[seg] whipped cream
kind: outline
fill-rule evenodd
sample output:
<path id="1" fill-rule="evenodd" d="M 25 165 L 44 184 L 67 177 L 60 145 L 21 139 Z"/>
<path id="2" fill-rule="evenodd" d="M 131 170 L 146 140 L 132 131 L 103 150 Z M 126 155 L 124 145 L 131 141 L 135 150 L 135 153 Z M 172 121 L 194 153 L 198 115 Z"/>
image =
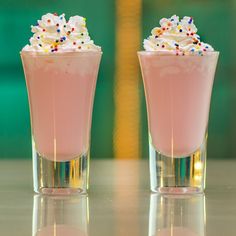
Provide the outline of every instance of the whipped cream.
<path id="1" fill-rule="evenodd" d="M 32 51 L 46 53 L 66 52 L 81 51 L 100 51 L 101 49 L 100 47 L 95 45 L 92 39 L 90 39 L 88 31 L 86 25 L 86 19 L 80 16 L 71 16 L 67 22 L 65 18 L 65 14 L 60 15 L 48 13 L 48 14 L 42 16 L 41 20 L 38 20 L 36 26 L 31 26 L 31 30 L 33 35 L 30 39 L 30 45 L 27 45 L 21 50 L 26 51 Z"/>
<path id="2" fill-rule="evenodd" d="M 164 18 L 160 20 L 160 27 L 156 27 L 152 29 L 151 34 L 148 38 L 144 40 L 143 44 L 146 51 L 168 51 L 173 52 L 177 55 L 193 54 L 197 53 L 201 55 L 205 52 L 210 51 L 215 51 L 211 45 L 204 43 L 200 41 L 200 37 L 197 33 L 197 29 L 195 25 L 192 17 L 185 16 L 183 19 L 179 20 L 179 16 L 174 15 L 170 18 Z"/>

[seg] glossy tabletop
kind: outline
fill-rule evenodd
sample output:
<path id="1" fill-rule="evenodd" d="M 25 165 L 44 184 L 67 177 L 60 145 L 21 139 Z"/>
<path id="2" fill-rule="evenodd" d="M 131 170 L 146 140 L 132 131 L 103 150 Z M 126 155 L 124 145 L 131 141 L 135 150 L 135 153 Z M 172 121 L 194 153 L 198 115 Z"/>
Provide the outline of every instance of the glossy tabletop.
<path id="1" fill-rule="evenodd" d="M 236 161 L 217 161 L 209 160 L 207 167 L 207 187 L 205 195 L 179 196 L 160 196 L 149 191 L 149 177 L 148 160 L 133 161 L 129 160 L 91 160 L 91 167 L 90 190 L 88 195 L 66 196 L 42 196 L 34 194 L 32 190 L 32 170 L 31 161 L 21 160 L 14 160 L 8 161 L 0 160 L 0 235 L 9 236 L 19 235 L 26 236 L 30 235 L 45 236 L 113 236 L 207 236 L 236 236 Z"/>

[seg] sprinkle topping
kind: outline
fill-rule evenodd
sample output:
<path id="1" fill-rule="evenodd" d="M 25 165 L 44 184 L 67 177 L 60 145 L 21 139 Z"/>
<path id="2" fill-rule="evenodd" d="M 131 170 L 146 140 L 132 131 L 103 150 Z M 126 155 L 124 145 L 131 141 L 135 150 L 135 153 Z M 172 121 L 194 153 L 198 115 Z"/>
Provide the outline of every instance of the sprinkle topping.
<path id="1" fill-rule="evenodd" d="M 100 51 L 101 49 L 100 47 L 95 45 L 92 39 L 90 39 L 86 25 L 86 21 L 84 17 L 76 16 L 70 17 L 67 22 L 64 14 L 60 15 L 48 13 L 48 14 L 42 16 L 41 20 L 38 20 L 36 25 L 31 27 L 33 35 L 30 39 L 30 45 L 26 45 L 22 50 L 31 51 L 38 51 L 44 53 L 50 53 L 72 51 L 91 50 L 96 51 Z"/>
<path id="2" fill-rule="evenodd" d="M 178 16 L 175 15 L 170 18 L 164 18 L 160 20 L 160 27 L 156 27 L 152 29 L 151 34 L 148 38 L 144 40 L 144 49 L 147 51 L 170 51 L 177 55 L 185 55 L 192 54 L 196 52 L 200 52 L 199 55 L 201 55 L 205 52 L 210 51 L 214 51 L 214 49 L 208 44 L 200 42 L 200 36 L 195 33 L 197 33 L 197 29 L 195 25 L 192 17 L 186 17 L 188 16 L 183 17 L 180 21 Z"/>

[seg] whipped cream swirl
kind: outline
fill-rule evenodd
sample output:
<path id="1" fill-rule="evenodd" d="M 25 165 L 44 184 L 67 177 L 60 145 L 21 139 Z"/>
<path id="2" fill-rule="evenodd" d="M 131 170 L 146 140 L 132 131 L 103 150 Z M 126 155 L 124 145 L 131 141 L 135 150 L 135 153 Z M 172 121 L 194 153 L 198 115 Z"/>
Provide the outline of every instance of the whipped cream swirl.
<path id="1" fill-rule="evenodd" d="M 48 13 L 48 14 L 42 16 L 41 20 L 38 20 L 36 26 L 31 26 L 32 31 L 33 35 L 30 39 L 30 45 L 26 45 L 23 49 L 23 51 L 33 51 L 45 53 L 67 52 L 80 51 L 100 51 L 101 49 L 100 47 L 95 45 L 92 39 L 90 39 L 88 31 L 86 25 L 86 19 L 80 16 L 71 16 L 67 22 L 65 18 L 65 14 L 60 15 Z"/>
<path id="2" fill-rule="evenodd" d="M 168 51 L 173 52 L 177 55 L 193 54 L 197 53 L 201 55 L 208 51 L 215 51 L 211 45 L 204 43 L 200 41 L 200 37 L 197 33 L 197 29 L 195 25 L 192 17 L 186 17 L 188 16 L 183 17 L 180 21 L 178 16 L 175 15 L 170 18 L 164 18 L 160 20 L 160 27 L 155 27 L 151 32 L 151 36 L 144 40 L 143 44 L 146 51 Z"/>

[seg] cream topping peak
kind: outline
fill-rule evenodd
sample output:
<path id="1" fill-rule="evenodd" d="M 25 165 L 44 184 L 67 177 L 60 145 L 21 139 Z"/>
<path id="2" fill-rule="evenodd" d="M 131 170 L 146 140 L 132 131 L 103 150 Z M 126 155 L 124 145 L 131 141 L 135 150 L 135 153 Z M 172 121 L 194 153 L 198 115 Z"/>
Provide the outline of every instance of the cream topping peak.
<path id="1" fill-rule="evenodd" d="M 195 53 L 202 54 L 207 51 L 214 51 L 211 45 L 204 43 L 200 41 L 200 37 L 197 33 L 197 28 L 195 25 L 192 17 L 185 16 L 183 19 L 179 20 L 179 16 L 174 15 L 170 18 L 164 18 L 160 20 L 160 26 L 152 29 L 151 34 L 148 38 L 144 40 L 143 44 L 146 51 L 170 51 L 176 53 L 177 55 L 181 55 Z"/>
<path id="2" fill-rule="evenodd" d="M 71 16 L 67 22 L 65 18 L 65 14 L 60 15 L 48 13 L 42 16 L 41 20 L 37 20 L 37 25 L 31 26 L 31 30 L 33 35 L 30 39 L 30 45 L 26 45 L 23 49 L 23 51 L 33 51 L 45 53 L 69 52 L 74 51 L 100 51 L 101 49 L 100 47 L 95 45 L 92 39 L 90 39 L 88 31 L 86 25 L 86 18 L 79 16 Z"/>

